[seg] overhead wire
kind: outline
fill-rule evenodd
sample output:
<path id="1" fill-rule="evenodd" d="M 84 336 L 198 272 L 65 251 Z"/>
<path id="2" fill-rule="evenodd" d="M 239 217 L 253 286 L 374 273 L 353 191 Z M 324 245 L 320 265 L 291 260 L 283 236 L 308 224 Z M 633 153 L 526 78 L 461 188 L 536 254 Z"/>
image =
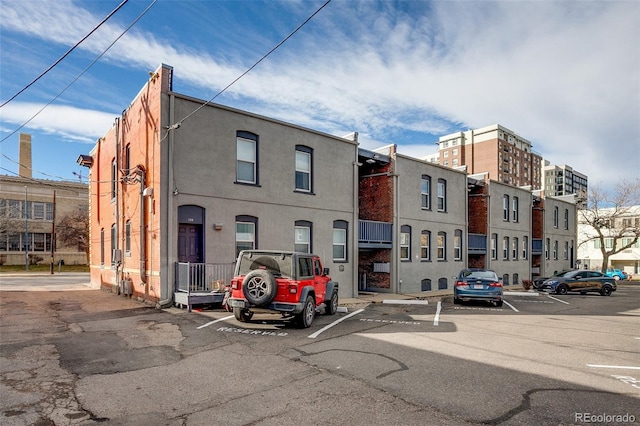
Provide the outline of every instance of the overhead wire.
<path id="1" fill-rule="evenodd" d="M 78 42 L 68 50 L 62 56 L 46 69 L 42 73 L 20 90 L 0 105 L 0 109 L 3 107 L 14 99 L 34 84 L 41 78 L 49 72 L 70 54 L 75 49 L 95 32 L 120 9 L 128 2 L 128 0 L 124 0 L 96 26 Z"/>
<path id="2" fill-rule="evenodd" d="M 185 121 L 209 104 L 233 85 L 250 72 L 265 59 L 281 46 L 304 26 L 333 0 L 328 0 L 303 22 L 265 54 L 256 62 L 216 94 L 193 111 L 178 121 L 171 125 L 166 127 L 167 133 L 161 138 L 160 143 L 168 136 L 170 130 L 179 128 L 182 124 Z"/>
<path id="3" fill-rule="evenodd" d="M 151 8 L 158 0 L 153 0 L 130 25 L 105 49 L 76 77 L 52 99 L 30 118 L 7 136 L 0 140 L 0 144 L 20 130 L 30 122 L 57 99 L 72 85 L 94 65 L 100 58 L 106 54 L 108 50 L 134 26 Z"/>

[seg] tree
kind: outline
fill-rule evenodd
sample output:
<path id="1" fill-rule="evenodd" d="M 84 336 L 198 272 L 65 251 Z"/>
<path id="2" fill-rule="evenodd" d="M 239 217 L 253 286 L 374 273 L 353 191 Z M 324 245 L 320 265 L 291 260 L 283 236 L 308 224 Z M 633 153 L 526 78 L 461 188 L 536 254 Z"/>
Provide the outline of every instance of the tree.
<path id="1" fill-rule="evenodd" d="M 609 264 L 610 257 L 635 245 L 640 237 L 640 178 L 633 181 L 623 181 L 618 184 L 614 191 L 607 192 L 596 186 L 590 187 L 586 208 L 578 211 L 578 219 L 581 225 L 585 225 L 585 231 L 579 237 L 582 245 L 594 241 L 599 246 L 602 257 L 601 271 L 605 272 Z"/>
<path id="2" fill-rule="evenodd" d="M 85 251 L 87 258 L 87 262 L 89 262 L 89 215 L 86 206 L 80 206 L 62 218 L 56 225 L 56 238 L 62 245 L 71 247 L 76 245 L 79 250 Z"/>

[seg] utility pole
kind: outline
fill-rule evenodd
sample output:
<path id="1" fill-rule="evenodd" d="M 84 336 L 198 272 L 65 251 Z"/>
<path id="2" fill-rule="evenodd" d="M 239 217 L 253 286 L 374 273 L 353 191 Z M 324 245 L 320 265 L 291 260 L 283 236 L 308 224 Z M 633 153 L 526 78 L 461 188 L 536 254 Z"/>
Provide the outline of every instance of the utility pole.
<path id="1" fill-rule="evenodd" d="M 50 272 L 53 276 L 54 272 L 54 261 L 55 241 L 56 243 L 55 235 L 56 203 L 56 192 L 54 189 L 53 194 L 53 209 L 52 222 L 51 245 L 51 255 Z"/>
<path id="2" fill-rule="evenodd" d="M 24 204 L 23 211 L 25 218 L 25 239 L 24 243 L 25 249 L 25 269 L 28 270 L 29 268 L 29 258 L 28 254 L 29 250 L 28 225 L 28 210 L 27 205 L 28 207 L 27 191 L 27 187 L 25 184 L 25 200 Z"/>

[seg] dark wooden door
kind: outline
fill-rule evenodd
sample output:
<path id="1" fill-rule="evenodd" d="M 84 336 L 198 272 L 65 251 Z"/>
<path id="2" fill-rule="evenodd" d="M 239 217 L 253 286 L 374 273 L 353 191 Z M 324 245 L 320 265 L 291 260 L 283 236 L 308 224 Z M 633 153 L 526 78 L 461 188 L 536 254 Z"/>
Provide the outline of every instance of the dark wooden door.
<path id="1" fill-rule="evenodd" d="M 184 262 L 197 263 L 202 262 L 201 235 L 199 225 L 179 224 L 178 241 L 178 258 L 179 262 Z"/>

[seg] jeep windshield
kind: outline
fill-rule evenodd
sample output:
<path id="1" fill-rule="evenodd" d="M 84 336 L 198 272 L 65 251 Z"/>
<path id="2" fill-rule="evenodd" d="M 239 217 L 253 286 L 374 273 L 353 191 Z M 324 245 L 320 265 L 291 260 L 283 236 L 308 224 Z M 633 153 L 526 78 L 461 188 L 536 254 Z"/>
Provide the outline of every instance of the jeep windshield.
<path id="1" fill-rule="evenodd" d="M 276 277 L 293 278 L 292 273 L 292 255 L 285 253 L 253 252 L 246 252 L 241 254 L 241 258 L 237 265 L 236 276 L 245 275 L 249 272 L 256 269 L 264 269 L 270 272 Z"/>

